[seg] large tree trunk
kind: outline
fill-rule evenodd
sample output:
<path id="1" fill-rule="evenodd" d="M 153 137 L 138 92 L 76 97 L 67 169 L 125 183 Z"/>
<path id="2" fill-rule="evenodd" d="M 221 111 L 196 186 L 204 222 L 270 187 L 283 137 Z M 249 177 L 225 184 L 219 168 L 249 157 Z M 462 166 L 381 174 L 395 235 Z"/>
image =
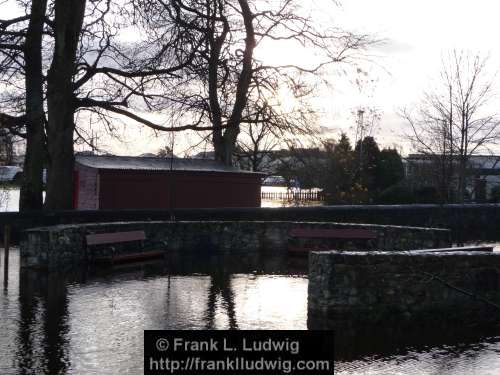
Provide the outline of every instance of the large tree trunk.
<path id="1" fill-rule="evenodd" d="M 242 13 L 245 29 L 246 36 L 245 43 L 245 49 L 243 53 L 243 64 L 238 80 L 233 109 L 226 128 L 222 137 L 218 136 L 214 138 L 214 147 L 216 159 L 230 166 L 233 164 L 233 155 L 238 135 L 240 131 L 240 125 L 243 112 L 247 104 L 249 87 L 252 79 L 252 74 L 253 52 L 256 44 L 255 39 L 255 33 L 253 25 L 253 16 L 247 0 L 238 0 Z"/>
<path id="2" fill-rule="evenodd" d="M 73 143 L 75 100 L 73 90 L 73 76 L 75 69 L 76 53 L 85 10 L 85 0 L 55 0 L 55 43 L 53 59 L 47 78 L 47 94 L 48 124 L 47 128 L 49 163 L 45 209 L 71 209 L 73 205 L 73 186 L 74 156 Z"/>
<path id="3" fill-rule="evenodd" d="M 26 130 L 27 140 L 23 172 L 23 179 L 20 194 L 19 211 L 43 209 L 43 164 L 45 157 L 44 115 L 43 100 L 42 43 L 42 35 L 47 4 L 47 0 L 33 0 L 31 6 L 31 13 L 24 47 L 25 67 L 26 105 Z"/>

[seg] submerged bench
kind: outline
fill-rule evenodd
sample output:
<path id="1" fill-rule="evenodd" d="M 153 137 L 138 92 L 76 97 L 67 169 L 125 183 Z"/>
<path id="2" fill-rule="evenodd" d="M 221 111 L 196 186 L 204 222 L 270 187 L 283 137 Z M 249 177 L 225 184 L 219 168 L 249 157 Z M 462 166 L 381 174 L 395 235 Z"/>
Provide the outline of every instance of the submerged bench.
<path id="1" fill-rule="evenodd" d="M 86 239 L 87 251 L 90 255 L 90 261 L 94 263 L 104 263 L 109 264 L 129 262 L 161 257 L 165 254 L 165 250 L 144 250 L 144 242 L 146 239 L 145 231 L 127 231 L 125 232 L 117 232 L 107 233 L 89 234 L 85 236 Z M 119 253 L 116 252 L 116 248 L 112 246 L 107 247 L 106 249 L 109 254 L 96 256 L 90 251 L 96 250 L 96 246 L 118 244 L 127 242 L 139 242 L 139 245 L 142 251 Z M 166 241 L 162 241 L 161 244 L 166 247 Z"/>
<path id="2" fill-rule="evenodd" d="M 141 222 L 93 223 L 51 226 L 31 229 L 25 232 L 20 248 L 22 267 L 32 267 L 58 269 L 62 267 L 84 265 L 88 263 L 89 255 L 110 254 L 106 246 L 115 246 L 117 256 L 126 251 L 131 252 L 139 248 L 140 240 L 136 242 L 98 245 L 91 245 L 87 248 L 86 235 L 133 231 L 145 231 L 146 240 L 142 240 L 147 247 L 152 248 L 155 242 L 161 243 L 161 240 L 168 240 L 168 253 L 198 252 L 208 242 L 221 253 L 233 253 L 238 252 L 256 258 L 260 256 L 261 251 L 269 251 L 280 255 L 286 253 L 288 244 L 306 246 L 311 245 L 326 245 L 329 249 L 350 250 L 387 251 L 445 247 L 451 246 L 450 231 L 445 229 L 374 225 L 368 224 L 326 223 L 287 221 L 283 222 L 267 221 L 148 221 Z M 301 229 L 310 228 L 306 235 L 325 236 L 323 230 L 334 230 L 335 237 L 343 237 L 339 239 L 291 237 L 304 234 L 293 228 Z M 320 232 L 310 231 L 318 228 Z M 162 246 L 155 250 L 164 250 Z"/>
<path id="3" fill-rule="evenodd" d="M 377 233 L 373 230 L 357 228 L 348 228 L 344 229 L 334 228 L 294 228 L 289 231 L 289 236 L 292 240 L 288 245 L 288 251 L 295 254 L 305 254 L 311 251 L 320 251 L 331 250 L 331 247 L 327 244 L 301 244 L 300 240 L 317 239 L 329 239 L 352 240 L 372 240 L 377 238 Z M 297 244 L 293 244 L 293 239 L 299 240 Z"/>

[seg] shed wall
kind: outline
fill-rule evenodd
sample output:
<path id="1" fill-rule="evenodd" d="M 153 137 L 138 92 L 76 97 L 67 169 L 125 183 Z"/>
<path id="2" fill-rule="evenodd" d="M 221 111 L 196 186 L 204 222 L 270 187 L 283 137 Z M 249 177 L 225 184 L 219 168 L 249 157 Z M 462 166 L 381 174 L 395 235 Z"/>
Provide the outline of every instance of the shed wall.
<path id="1" fill-rule="evenodd" d="M 203 208 L 226 207 L 260 207 L 260 175 L 239 173 L 203 172 L 196 171 L 192 172 L 175 171 L 170 175 L 170 172 L 146 171 L 101 170 L 99 184 L 100 188 L 99 201 L 99 208 L 103 209 L 146 208 L 170 208 L 171 193 L 173 193 L 172 204 L 173 208 Z"/>
<path id="2" fill-rule="evenodd" d="M 75 208 L 82 210 L 92 210 L 99 209 L 99 187 L 98 170 L 78 164 L 76 164 L 76 171 L 78 175 L 77 182 L 78 180 L 78 191 L 74 192 L 76 200 Z"/>

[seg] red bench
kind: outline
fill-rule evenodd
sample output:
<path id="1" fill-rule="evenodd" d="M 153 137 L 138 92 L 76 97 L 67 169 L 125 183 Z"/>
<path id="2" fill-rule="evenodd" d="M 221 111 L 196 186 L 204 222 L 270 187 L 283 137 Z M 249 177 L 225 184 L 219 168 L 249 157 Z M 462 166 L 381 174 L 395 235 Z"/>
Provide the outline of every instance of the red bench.
<path id="1" fill-rule="evenodd" d="M 108 245 L 129 242 L 139 241 L 140 248 L 143 248 L 143 242 L 146 238 L 144 231 L 129 231 L 125 232 L 118 232 L 106 233 L 90 234 L 86 235 L 87 252 L 90 250 L 89 246 Z M 114 246 L 107 247 L 109 254 L 107 255 L 93 256 L 90 257 L 92 262 L 99 263 L 111 263 L 109 264 L 129 262 L 161 257 L 165 254 L 165 250 L 151 250 L 120 254 L 116 254 L 116 250 Z M 166 241 L 162 241 L 162 245 L 166 246 Z"/>
<path id="2" fill-rule="evenodd" d="M 301 243 L 308 239 L 330 239 L 353 240 L 371 240 L 377 238 L 377 233 L 373 230 L 357 228 L 348 228 L 344 229 L 334 228 L 327 229 L 319 228 L 294 228 L 289 231 L 289 236 L 291 240 L 288 245 L 289 252 L 296 254 L 300 254 L 307 253 L 311 251 L 320 251 L 331 250 L 331 247 L 326 244 L 316 245 L 305 245 Z"/>

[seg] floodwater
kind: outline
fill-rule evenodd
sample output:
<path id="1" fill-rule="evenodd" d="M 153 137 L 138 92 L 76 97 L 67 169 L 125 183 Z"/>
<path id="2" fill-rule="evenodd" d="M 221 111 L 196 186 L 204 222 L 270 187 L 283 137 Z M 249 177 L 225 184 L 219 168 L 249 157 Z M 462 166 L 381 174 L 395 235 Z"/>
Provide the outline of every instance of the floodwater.
<path id="1" fill-rule="evenodd" d="M 143 329 L 306 329 L 307 319 L 306 303 L 308 282 L 304 272 L 304 261 L 298 260 L 298 264 L 285 264 L 280 260 L 271 259 L 262 266 L 257 262 L 241 265 L 241 258 L 226 262 L 216 258 L 188 260 L 177 266 L 175 271 L 165 269 L 163 261 L 131 266 L 123 266 L 110 270 L 91 273 L 51 274 L 29 270 L 19 270 L 19 251 L 15 249 L 11 251 L 8 283 L 0 293 L 0 375 L 25 374 L 141 374 L 143 366 Z M 3 280 L 3 264 L 0 273 L 0 286 Z"/>
<path id="2" fill-rule="evenodd" d="M 48 274 L 44 272 L 19 269 L 19 250 L 13 249 L 10 255 L 10 265 L 7 283 L 3 283 L 3 250 L 0 250 L 0 375 L 43 374 L 143 374 L 143 330 L 149 329 L 307 329 L 307 261 L 267 257 L 251 261 L 226 258 L 186 259 L 175 267 L 166 267 L 161 261 L 116 268 L 111 271 L 84 271 L 68 274 Z M 393 345 L 393 339 L 379 334 L 370 335 L 368 330 L 367 335 L 336 344 L 336 356 L 335 375 L 460 375 L 464 374 L 485 375 L 500 374 L 500 336 L 487 332 L 464 336 L 459 334 L 442 342 L 433 338 L 421 337 L 418 344 Z M 16 211 L 19 194 L 18 189 L 0 191 L 0 211 Z M 366 342 L 370 342 L 370 350 L 365 350 Z"/>
<path id="3" fill-rule="evenodd" d="M 261 207 L 274 208 L 295 206 L 299 205 L 302 206 L 306 206 L 321 205 L 321 202 L 300 202 L 288 201 L 269 199 L 261 199 Z M 316 192 L 321 190 L 317 188 L 309 189 L 304 189 L 290 188 L 283 186 L 261 186 L 261 192 L 268 193 L 280 193 L 284 194 L 291 190 L 295 192 Z"/>
<path id="4" fill-rule="evenodd" d="M 13 211 L 19 211 L 19 198 L 20 190 L 17 188 L 0 188 L 0 212 Z"/>
<path id="5" fill-rule="evenodd" d="M 307 329 L 307 293 L 306 260 L 281 258 L 264 258 L 242 264 L 240 259 L 221 259 L 212 257 L 195 261 L 187 259 L 175 267 L 166 268 L 164 262 L 152 262 L 106 270 L 58 274 L 19 269 L 19 250 L 13 249 L 10 255 L 10 268 L 7 282 L 0 291 L 0 375 L 40 374 L 143 374 L 143 329 Z M 335 375 L 405 375 L 424 374 L 429 375 L 500 374 L 500 337 L 477 336 L 471 339 L 435 344 L 394 348 L 379 340 L 380 347 L 370 352 L 356 351 L 359 342 L 342 342 L 335 367 Z M 3 264 L 0 273 L 0 283 L 4 280 Z M 360 341 L 369 340 L 364 336 Z"/>
<path id="6" fill-rule="evenodd" d="M 0 212 L 13 211 L 19 211 L 19 194 L 20 192 L 18 188 L 0 188 Z M 263 199 L 261 205 L 263 207 L 279 207 L 290 206 L 294 205 L 294 202 L 287 202 L 276 200 L 269 200 Z M 262 186 L 261 191 L 264 192 L 274 192 L 287 193 L 287 188 L 285 187 Z M 310 190 L 314 191 L 315 189 Z"/>
<path id="7" fill-rule="evenodd" d="M 496 375 L 500 373 L 500 337 L 491 337 L 475 343 L 462 343 L 424 348 L 419 350 L 411 349 L 404 353 L 398 353 L 390 355 L 373 355 L 350 361 L 335 361 L 335 375 Z"/>

